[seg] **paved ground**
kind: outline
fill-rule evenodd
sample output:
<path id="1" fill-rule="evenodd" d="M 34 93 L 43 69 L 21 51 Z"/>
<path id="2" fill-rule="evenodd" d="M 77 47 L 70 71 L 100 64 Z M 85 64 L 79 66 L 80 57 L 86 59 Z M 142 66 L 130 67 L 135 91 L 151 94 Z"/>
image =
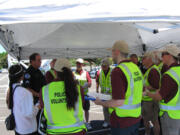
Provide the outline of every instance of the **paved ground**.
<path id="1" fill-rule="evenodd" d="M 8 74 L 6 73 L 0 73 L 0 135 L 14 135 L 14 133 L 6 130 L 4 123 L 5 118 L 9 115 L 10 112 L 7 108 L 5 100 L 6 96 L 6 94 L 8 87 Z M 103 118 L 102 107 L 94 105 L 95 104 L 91 102 L 90 116 L 90 120 L 102 120 Z M 93 80 L 93 83 L 91 88 L 90 91 L 95 91 L 95 80 Z"/>

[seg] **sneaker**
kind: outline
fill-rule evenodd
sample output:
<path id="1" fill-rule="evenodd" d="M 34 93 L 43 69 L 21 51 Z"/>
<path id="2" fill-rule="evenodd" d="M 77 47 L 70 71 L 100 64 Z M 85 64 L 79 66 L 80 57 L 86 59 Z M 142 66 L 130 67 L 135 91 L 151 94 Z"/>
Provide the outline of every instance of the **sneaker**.
<path id="1" fill-rule="evenodd" d="M 102 126 L 103 128 L 107 128 L 109 126 L 108 122 L 104 122 Z"/>
<path id="2" fill-rule="evenodd" d="M 90 124 L 88 123 L 86 123 L 86 127 L 88 130 L 92 130 L 92 128 Z"/>

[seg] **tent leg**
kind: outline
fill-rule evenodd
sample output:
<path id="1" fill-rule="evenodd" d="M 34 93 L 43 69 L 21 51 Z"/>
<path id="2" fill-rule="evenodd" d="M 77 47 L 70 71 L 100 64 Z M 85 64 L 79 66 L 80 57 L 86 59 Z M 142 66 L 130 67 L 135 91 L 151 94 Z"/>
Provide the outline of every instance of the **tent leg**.
<path id="1" fill-rule="evenodd" d="M 146 44 L 142 44 L 143 53 L 145 53 L 147 49 Z"/>

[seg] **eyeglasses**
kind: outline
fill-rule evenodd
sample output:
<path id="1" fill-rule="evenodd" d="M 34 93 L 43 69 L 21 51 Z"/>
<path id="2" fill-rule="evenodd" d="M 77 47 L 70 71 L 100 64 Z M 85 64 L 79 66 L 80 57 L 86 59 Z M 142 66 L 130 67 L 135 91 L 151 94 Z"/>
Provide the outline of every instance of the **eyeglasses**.
<path id="1" fill-rule="evenodd" d="M 171 55 L 167 52 L 163 52 L 162 54 L 162 58 L 164 55 Z"/>

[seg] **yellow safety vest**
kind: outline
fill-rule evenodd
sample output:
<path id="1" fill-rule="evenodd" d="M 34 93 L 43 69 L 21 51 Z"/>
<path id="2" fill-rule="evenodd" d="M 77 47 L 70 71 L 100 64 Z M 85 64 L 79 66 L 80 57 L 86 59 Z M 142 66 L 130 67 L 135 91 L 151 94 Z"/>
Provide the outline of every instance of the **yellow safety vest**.
<path id="1" fill-rule="evenodd" d="M 49 70 L 49 71 L 53 77 L 55 79 L 56 79 L 56 75 L 54 70 L 52 69 Z"/>
<path id="2" fill-rule="evenodd" d="M 63 81 L 58 81 L 60 82 L 53 82 L 48 85 L 44 86 L 42 89 L 42 94 L 44 105 L 44 113 L 45 117 L 47 120 L 47 133 L 50 134 L 64 134 L 81 132 L 82 130 L 86 129 L 83 119 L 83 112 L 82 101 L 80 92 L 80 88 L 78 85 L 78 94 L 79 92 L 78 100 L 75 106 L 75 109 L 68 110 L 67 107 L 65 89 L 65 85 Z"/>
<path id="3" fill-rule="evenodd" d="M 160 103 L 160 116 L 161 116 L 165 113 L 163 112 L 167 112 L 170 118 L 175 119 L 180 119 L 180 66 L 178 66 L 170 68 L 167 72 L 164 73 L 168 75 L 177 83 L 178 89 L 178 90 L 176 94 L 168 103 L 164 103 L 163 99 Z"/>
<path id="4" fill-rule="evenodd" d="M 111 75 L 112 69 L 110 68 L 107 75 L 105 76 L 104 72 L 102 71 L 104 70 L 101 70 L 99 78 L 99 81 L 101 89 L 101 93 L 110 94 L 112 93 L 111 79 Z"/>
<path id="5" fill-rule="evenodd" d="M 156 67 L 158 67 L 160 72 L 161 72 L 163 66 L 163 62 L 162 62 Z"/>
<path id="6" fill-rule="evenodd" d="M 85 72 L 88 72 L 83 70 L 81 76 L 79 73 L 75 72 L 74 73 L 76 80 L 78 80 L 81 87 L 82 85 L 82 87 L 86 84 L 84 83 L 88 83 L 87 78 L 87 73 Z M 86 96 L 88 92 L 88 88 L 84 88 L 84 93 Z"/>
<path id="7" fill-rule="evenodd" d="M 116 114 L 116 115 L 120 117 L 136 117 L 136 118 L 140 116 L 141 114 L 141 104 L 143 88 L 143 76 L 140 70 L 137 65 L 131 62 L 124 62 L 117 66 L 122 70 L 123 74 L 124 73 L 127 80 L 127 90 L 125 96 L 125 100 L 123 105 L 118 107 L 112 108 L 111 107 L 110 112 L 111 114 L 114 110 Z"/>
<path id="8" fill-rule="evenodd" d="M 156 69 L 158 72 L 161 77 L 161 75 L 159 69 L 156 65 L 154 65 L 151 67 L 145 72 L 144 77 L 144 86 L 150 86 L 149 82 L 148 81 L 149 74 L 152 69 Z M 143 96 L 142 100 L 145 101 L 152 101 L 153 99 L 148 96 Z M 150 92 L 154 93 L 157 91 L 155 90 L 150 90 Z M 160 82 L 159 81 L 159 83 L 160 83 Z"/>

